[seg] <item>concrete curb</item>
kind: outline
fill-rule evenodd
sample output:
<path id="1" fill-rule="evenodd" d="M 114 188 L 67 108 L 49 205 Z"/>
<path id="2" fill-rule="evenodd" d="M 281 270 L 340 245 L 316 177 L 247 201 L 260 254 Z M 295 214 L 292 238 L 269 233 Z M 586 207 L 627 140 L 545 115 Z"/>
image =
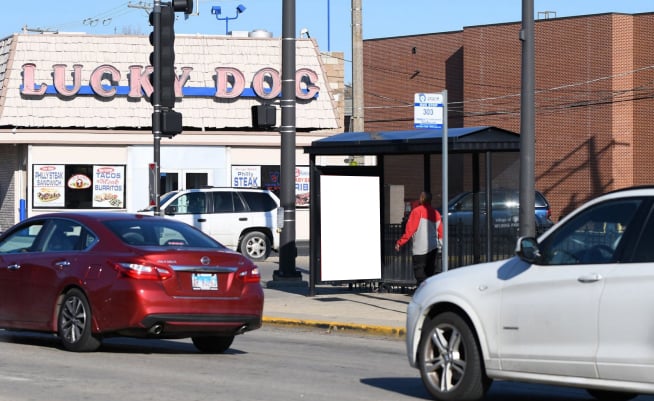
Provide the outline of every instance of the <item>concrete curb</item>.
<path id="1" fill-rule="evenodd" d="M 310 327 L 323 329 L 330 333 L 334 332 L 345 331 L 359 332 L 369 334 L 390 337 L 396 337 L 399 339 L 404 339 L 406 334 L 406 329 L 401 327 L 382 326 L 358 324 L 312 320 L 269 317 L 264 316 L 262 320 L 264 324 L 284 326 Z"/>

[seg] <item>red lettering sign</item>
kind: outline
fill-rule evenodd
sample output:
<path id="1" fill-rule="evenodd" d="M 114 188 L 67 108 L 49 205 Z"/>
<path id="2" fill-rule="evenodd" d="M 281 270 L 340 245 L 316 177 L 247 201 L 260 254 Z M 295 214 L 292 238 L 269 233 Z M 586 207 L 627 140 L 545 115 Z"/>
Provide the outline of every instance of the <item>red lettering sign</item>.
<path id="1" fill-rule="evenodd" d="M 216 75 L 216 90 L 215 97 L 227 99 L 239 97 L 245 87 L 245 78 L 241 71 L 237 70 L 236 68 L 226 67 L 219 67 L 215 69 Z"/>
<path id="2" fill-rule="evenodd" d="M 40 85 L 38 89 L 35 87 L 34 74 L 35 69 L 36 65 L 32 63 L 28 63 L 23 65 L 23 88 L 20 94 L 27 95 L 35 95 L 40 96 L 44 94 L 47 89 L 47 85 L 44 83 Z"/>
<path id="3" fill-rule="evenodd" d="M 279 72 L 272 68 L 264 68 L 255 73 L 252 84 L 254 92 L 260 97 L 264 99 L 275 99 L 281 92 L 281 78 Z"/>
<path id="4" fill-rule="evenodd" d="M 37 86 L 35 82 L 35 75 L 36 65 L 32 63 L 27 63 L 22 66 L 23 72 L 23 83 L 20 94 L 27 96 L 42 96 L 47 93 L 67 97 L 77 96 L 83 88 L 82 83 L 83 64 L 74 64 L 70 75 L 65 64 L 57 64 L 53 66 L 53 93 L 46 83 L 42 83 Z M 246 78 L 241 71 L 233 67 L 216 67 L 215 72 L 215 86 L 213 96 L 222 99 L 230 99 L 242 96 L 246 86 Z M 97 96 L 108 98 L 116 96 L 122 76 L 119 70 L 112 65 L 106 64 L 94 69 L 91 73 L 88 87 L 82 94 L 89 94 L 88 88 Z M 273 68 L 267 67 L 256 72 L 252 78 L 251 85 L 254 94 L 263 99 L 274 99 L 280 95 L 282 89 L 281 74 Z M 150 77 L 153 71 L 153 66 L 130 65 L 128 79 L 128 88 L 121 87 L 128 98 L 138 99 L 144 95 L 151 96 L 153 89 Z M 318 81 L 318 73 L 305 67 L 296 71 L 296 98 L 304 100 L 312 100 L 318 95 L 320 88 L 314 84 Z M 175 95 L 179 98 L 183 98 L 183 88 L 190 78 L 193 67 L 181 67 L 181 75 L 175 77 Z M 206 96 L 204 89 L 212 90 L 212 88 L 192 88 L 202 90 L 202 95 L 195 92 L 192 96 Z M 66 85 L 66 77 L 72 76 L 72 85 Z"/>

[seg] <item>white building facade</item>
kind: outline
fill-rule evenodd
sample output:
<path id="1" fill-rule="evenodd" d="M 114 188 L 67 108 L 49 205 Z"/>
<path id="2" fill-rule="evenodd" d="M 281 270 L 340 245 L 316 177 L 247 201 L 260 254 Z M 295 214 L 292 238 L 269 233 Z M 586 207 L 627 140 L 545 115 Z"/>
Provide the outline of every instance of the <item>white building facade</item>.
<path id="1" fill-rule="evenodd" d="M 73 209 L 135 212 L 149 205 L 154 156 L 150 75 L 153 70 L 147 60 L 152 49 L 147 36 L 66 34 L 17 34 L 0 40 L 0 232 L 21 219 L 40 213 Z M 277 129 L 281 120 L 280 102 L 281 86 L 281 39 L 264 37 L 182 36 L 175 39 L 177 80 L 175 110 L 183 114 L 183 132 L 173 138 L 162 138 L 160 152 L 161 191 L 209 186 L 279 189 L 280 135 Z M 296 40 L 296 137 L 297 239 L 308 239 L 308 156 L 301 150 L 315 140 L 343 131 L 343 59 L 321 53 L 313 40 Z M 253 106 L 275 107 L 273 124 L 262 126 L 255 122 Z"/>

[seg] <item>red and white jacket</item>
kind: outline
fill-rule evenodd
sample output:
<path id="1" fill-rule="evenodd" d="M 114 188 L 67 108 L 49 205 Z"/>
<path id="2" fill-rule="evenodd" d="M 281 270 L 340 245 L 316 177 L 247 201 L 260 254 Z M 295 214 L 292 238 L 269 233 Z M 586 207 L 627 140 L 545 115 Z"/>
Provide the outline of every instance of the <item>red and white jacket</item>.
<path id="1" fill-rule="evenodd" d="M 429 205 L 419 205 L 411 211 L 407 222 L 404 235 L 395 244 L 401 247 L 411 239 L 413 239 L 412 246 L 412 251 L 413 255 L 424 255 L 435 249 L 440 248 L 443 235 L 443 229 L 441 223 L 441 216 L 439 212 Z"/>

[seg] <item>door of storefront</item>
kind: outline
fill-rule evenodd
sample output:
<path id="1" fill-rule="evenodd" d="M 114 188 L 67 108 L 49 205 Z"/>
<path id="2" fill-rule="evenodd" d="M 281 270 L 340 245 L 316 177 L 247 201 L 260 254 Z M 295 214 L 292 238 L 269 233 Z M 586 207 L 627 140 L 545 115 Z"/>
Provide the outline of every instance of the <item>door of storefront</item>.
<path id="1" fill-rule="evenodd" d="M 206 171 L 181 171 L 165 171 L 160 173 L 160 181 L 161 193 L 164 193 L 180 189 L 195 189 L 205 187 L 208 185 L 210 178 L 210 172 Z"/>

